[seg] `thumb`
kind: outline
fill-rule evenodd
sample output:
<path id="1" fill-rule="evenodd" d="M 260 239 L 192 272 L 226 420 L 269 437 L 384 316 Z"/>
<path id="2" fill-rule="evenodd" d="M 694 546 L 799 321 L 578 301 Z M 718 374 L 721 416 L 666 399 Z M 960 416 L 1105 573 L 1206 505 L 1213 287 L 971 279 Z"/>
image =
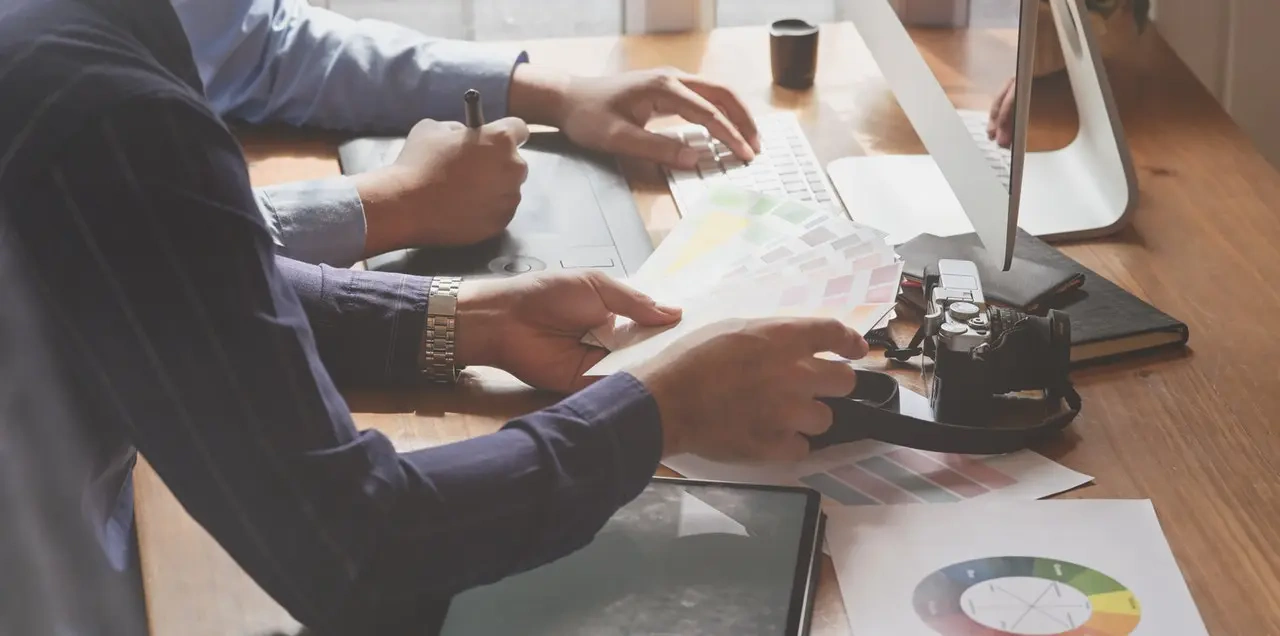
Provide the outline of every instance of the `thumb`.
<path id="1" fill-rule="evenodd" d="M 681 310 L 677 308 L 660 306 L 650 297 L 607 276 L 601 275 L 591 277 L 591 282 L 605 308 L 615 314 L 626 317 L 643 326 L 659 326 L 671 324 L 679 320 L 681 315 Z"/>
<path id="2" fill-rule="evenodd" d="M 480 130 L 483 135 L 504 139 L 513 147 L 520 147 L 528 140 L 530 133 L 528 126 L 524 120 L 514 117 L 506 117 L 481 126 Z"/>
<path id="3" fill-rule="evenodd" d="M 831 352 L 850 360 L 858 359 L 867 355 L 869 347 L 863 336 L 836 319 L 830 318 L 807 318 L 794 321 L 801 327 L 797 333 L 801 335 L 802 346 L 806 349 L 806 353 Z"/>
<path id="4" fill-rule="evenodd" d="M 673 167 L 692 170 L 697 167 L 698 155 L 697 150 L 686 145 L 678 139 L 653 132 L 628 121 L 619 125 L 611 135 L 613 143 L 611 145 L 616 152 L 652 161 Z"/>

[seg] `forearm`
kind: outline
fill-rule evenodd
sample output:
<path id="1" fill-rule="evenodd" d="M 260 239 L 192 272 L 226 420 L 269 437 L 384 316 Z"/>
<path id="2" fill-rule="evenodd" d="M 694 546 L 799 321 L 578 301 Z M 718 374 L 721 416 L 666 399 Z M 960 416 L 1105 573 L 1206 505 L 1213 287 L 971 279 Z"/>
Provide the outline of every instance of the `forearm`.
<path id="1" fill-rule="evenodd" d="M 182 2 L 176 7 L 193 49 L 210 100 L 223 115 L 251 122 L 272 121 L 362 132 L 402 134 L 422 118 L 459 121 L 463 118 L 462 95 L 469 87 L 481 90 L 487 120 L 507 116 L 507 97 L 512 69 L 526 58 L 521 50 L 502 46 L 431 38 L 395 24 L 373 20 L 354 20 L 298 0 L 226 0 L 222 2 Z"/>
<path id="2" fill-rule="evenodd" d="M 637 494 L 656 468 L 663 441 L 656 403 L 640 383 L 624 374 L 610 378 L 552 408 L 516 420 L 495 435 L 401 455 L 377 430 L 357 431 L 313 338 L 305 300 L 325 300 L 325 277 L 342 272 L 275 259 L 255 208 L 242 160 L 231 136 L 196 110 L 131 103 L 69 150 L 40 195 L 30 197 L 40 210 L 62 210 L 60 217 L 26 218 L 21 230 L 35 236 L 66 236 L 66 249 L 36 264 L 80 369 L 83 392 L 78 403 L 105 430 L 122 431 L 146 456 L 184 507 L 266 591 L 304 623 L 361 631 L 442 610 L 450 595 L 562 556 L 587 542 L 617 508 Z M 298 281 L 318 273 L 322 292 L 295 294 Z"/>
<path id="3" fill-rule="evenodd" d="M 553 126 L 559 126 L 563 120 L 567 106 L 566 95 L 571 77 L 566 73 L 531 64 L 520 64 L 513 73 L 509 95 L 509 107 L 511 115 L 522 119 L 529 123 Z"/>
<path id="4" fill-rule="evenodd" d="M 399 456 L 406 487 L 384 522 L 385 536 L 372 540 L 366 580 L 378 583 L 362 592 L 377 591 L 397 603 L 382 607 L 412 621 L 414 608 L 423 602 L 445 600 L 456 594 L 553 561 L 586 545 L 615 511 L 640 493 L 657 468 L 663 442 L 655 402 L 642 385 L 631 376 L 619 375 L 604 380 L 550 408 L 513 420 L 497 433 Z M 353 626 L 368 612 L 352 607 Z M 386 616 L 393 623 L 400 619 L 394 615 Z"/>
<path id="5" fill-rule="evenodd" d="M 314 336 L 317 350 L 329 374 L 338 385 L 347 387 L 416 384 L 419 380 L 419 362 L 430 279 L 402 274 L 366 271 L 307 264 L 277 256 L 276 262 L 283 277 L 298 297 Z"/>
<path id="6" fill-rule="evenodd" d="M 278 254 L 300 262 L 346 268 L 361 260 L 407 246 L 414 228 L 404 226 L 405 221 L 425 213 L 408 195 L 412 193 L 411 187 L 397 181 L 396 174 L 388 170 L 377 170 L 356 175 L 284 183 L 254 189 L 255 199 Z"/>

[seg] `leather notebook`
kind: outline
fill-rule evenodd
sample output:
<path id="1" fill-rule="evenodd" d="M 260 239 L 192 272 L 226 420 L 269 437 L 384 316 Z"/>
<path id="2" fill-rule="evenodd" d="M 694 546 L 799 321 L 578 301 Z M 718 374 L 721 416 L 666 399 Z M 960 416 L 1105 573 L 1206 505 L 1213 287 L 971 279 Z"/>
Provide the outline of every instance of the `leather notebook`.
<path id="1" fill-rule="evenodd" d="M 977 266 L 984 294 L 988 301 L 1022 310 L 1028 313 L 1039 313 L 1055 297 L 1081 286 L 1085 277 L 1077 269 L 1047 264 L 1053 260 L 1046 252 L 1057 252 L 1042 241 L 1026 241 L 1020 234 L 1015 245 L 1015 254 L 1010 271 L 1002 271 L 990 263 L 976 234 L 942 237 L 926 234 L 922 234 L 895 248 L 904 262 L 904 277 L 915 283 L 922 282 L 925 265 L 937 263 L 939 259 L 956 259 L 973 261 Z"/>
<path id="2" fill-rule="evenodd" d="M 1072 332 L 1071 363 L 1100 360 L 1137 352 L 1185 345 L 1189 339 L 1189 329 L 1185 324 L 1152 306 L 1044 242 L 1022 230 L 1018 230 L 1014 261 L 1010 271 L 989 273 L 979 259 L 971 259 L 978 263 L 981 283 L 990 300 L 999 302 L 991 291 L 998 289 L 1004 291 L 1022 284 L 995 287 L 1006 277 L 1032 276 L 1038 266 L 1079 276 L 1081 281 L 1060 292 L 1046 295 L 1031 294 L 1041 300 L 1034 310 L 1022 309 L 1028 313 L 1043 315 L 1051 308 L 1065 310 L 1070 317 Z M 938 247 L 942 252 L 926 256 L 925 250 L 906 249 L 910 242 L 896 248 L 906 262 L 906 272 L 923 272 L 924 258 L 970 258 L 980 244 L 976 235 L 968 234 L 927 243 L 930 247 L 946 244 L 956 247 Z M 903 300 L 923 309 L 923 294 L 918 285 L 909 290 L 904 287 Z M 1024 289 L 1045 288 L 1045 283 L 1037 283 Z"/>

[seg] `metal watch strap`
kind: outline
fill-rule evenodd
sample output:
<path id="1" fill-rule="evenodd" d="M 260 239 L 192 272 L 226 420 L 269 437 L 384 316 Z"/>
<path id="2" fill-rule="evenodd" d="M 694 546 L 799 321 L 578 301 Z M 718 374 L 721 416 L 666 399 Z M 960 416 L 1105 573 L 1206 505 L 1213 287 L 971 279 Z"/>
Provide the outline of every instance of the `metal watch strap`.
<path id="1" fill-rule="evenodd" d="M 455 355 L 456 317 L 457 298 L 462 278 L 438 276 L 432 278 L 429 289 L 426 321 L 423 332 L 420 360 L 420 369 L 424 377 L 430 381 L 444 383 L 455 383 L 462 369 L 456 365 Z"/>

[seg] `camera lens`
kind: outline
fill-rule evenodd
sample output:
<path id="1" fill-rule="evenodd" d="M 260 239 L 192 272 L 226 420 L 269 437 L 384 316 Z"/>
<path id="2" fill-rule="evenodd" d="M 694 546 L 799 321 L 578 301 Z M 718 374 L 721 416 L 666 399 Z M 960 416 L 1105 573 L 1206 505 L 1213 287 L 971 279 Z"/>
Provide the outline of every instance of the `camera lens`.
<path id="1" fill-rule="evenodd" d="M 990 312 L 992 325 L 987 350 L 982 356 L 988 364 L 994 391 L 1001 393 L 1047 388 L 1060 386 L 1066 379 L 1069 371 L 1071 339 L 1070 318 L 1064 311 L 1052 310 L 1044 317 L 1033 316 L 1008 308 L 992 308 Z"/>

